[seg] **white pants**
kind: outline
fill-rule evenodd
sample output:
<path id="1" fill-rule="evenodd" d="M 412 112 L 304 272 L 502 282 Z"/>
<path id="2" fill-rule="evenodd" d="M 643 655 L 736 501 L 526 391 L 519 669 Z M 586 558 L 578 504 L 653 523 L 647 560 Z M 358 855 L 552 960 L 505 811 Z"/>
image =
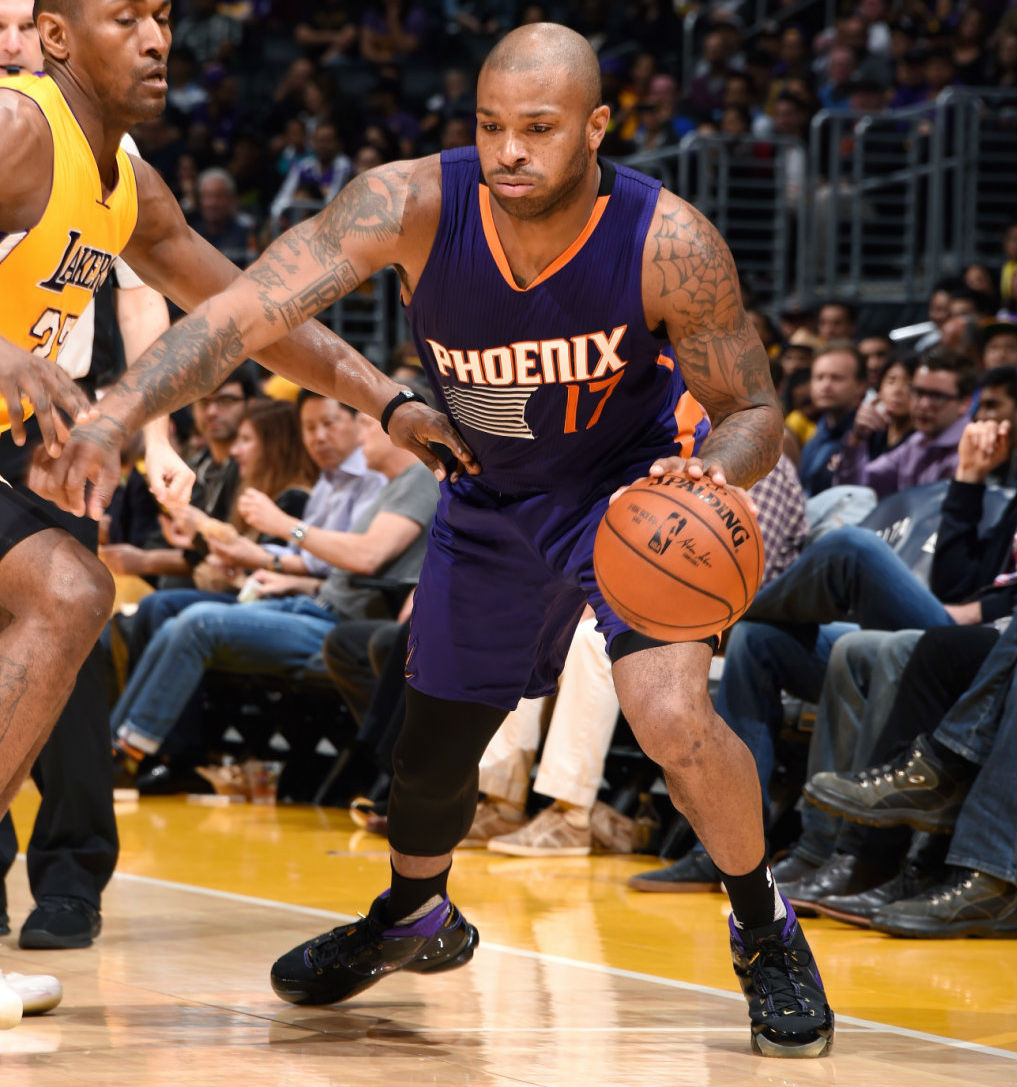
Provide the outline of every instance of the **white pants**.
<path id="1" fill-rule="evenodd" d="M 619 712 L 605 640 L 596 629 L 595 619 L 586 619 L 578 625 L 566 659 L 542 757 L 534 785 L 535 792 L 591 810 L 603 778 L 603 768 Z M 489 744 L 480 762 L 480 791 L 523 808 L 527 799 L 531 770 L 540 741 L 544 699 L 524 699 L 506 719 Z"/>

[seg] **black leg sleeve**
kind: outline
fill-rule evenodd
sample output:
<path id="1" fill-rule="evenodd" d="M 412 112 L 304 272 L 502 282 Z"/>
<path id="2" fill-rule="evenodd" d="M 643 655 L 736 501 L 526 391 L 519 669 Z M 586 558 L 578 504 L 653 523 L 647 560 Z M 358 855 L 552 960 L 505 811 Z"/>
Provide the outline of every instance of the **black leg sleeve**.
<path id="1" fill-rule="evenodd" d="M 389 842 L 396 851 L 414 856 L 437 856 L 451 851 L 469 830 L 476 808 L 478 793 L 478 765 L 485 748 L 506 715 L 504 711 L 480 704 L 440 700 L 406 687 L 406 718 L 393 753 L 394 776 L 389 801 Z"/>

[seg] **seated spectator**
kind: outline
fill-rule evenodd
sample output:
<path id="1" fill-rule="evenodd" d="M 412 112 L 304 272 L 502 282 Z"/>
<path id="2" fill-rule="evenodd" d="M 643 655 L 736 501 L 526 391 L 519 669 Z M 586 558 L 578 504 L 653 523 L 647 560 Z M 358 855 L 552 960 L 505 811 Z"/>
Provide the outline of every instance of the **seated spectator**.
<path id="1" fill-rule="evenodd" d="M 877 389 L 882 379 L 886 364 L 890 357 L 893 346 L 892 342 L 887 336 L 881 335 L 866 336 L 858 342 L 858 350 L 866 364 L 866 372 L 869 389 Z"/>
<path id="2" fill-rule="evenodd" d="M 870 765 L 853 773 L 823 772 L 812 777 L 805 787 L 806 799 L 863 827 L 848 827 L 838 838 L 836 856 L 794 890 L 808 908 L 896 935 L 914 937 L 1017 936 L 1017 873 L 1013 843 L 1017 837 L 1017 805 L 1012 780 L 1017 706 L 1017 610 L 1001 637 L 994 628 L 939 628 L 922 636 L 901 678 L 885 730 L 871 750 Z M 906 827 L 951 834 L 944 871 L 916 871 L 906 864 L 893 872 Z"/>
<path id="3" fill-rule="evenodd" d="M 984 421 L 1009 424 L 1006 435 L 1007 449 L 998 465 L 989 472 L 988 480 L 1004 486 L 1013 486 L 1017 481 L 1017 369 L 1013 366 L 1000 366 L 987 371 L 980 378 L 977 393 L 977 402 L 973 417 L 976 422 Z"/>
<path id="4" fill-rule="evenodd" d="M 820 306 L 817 317 L 817 334 L 819 339 L 826 343 L 835 340 L 853 340 L 857 321 L 857 315 L 854 307 L 843 301 L 827 301 Z"/>
<path id="5" fill-rule="evenodd" d="M 303 50 L 306 56 L 322 67 L 340 66 L 355 52 L 359 36 L 358 27 L 351 17 L 351 6 L 341 0 L 316 0 L 316 2 L 301 4 L 298 10 L 298 19 L 294 32 L 294 40 Z"/>
<path id="6" fill-rule="evenodd" d="M 789 375 L 781 385 L 780 393 L 786 410 L 785 420 L 784 451 L 797 467 L 799 463 L 802 449 L 815 434 L 818 414 L 811 399 L 811 374 L 806 370 L 798 370 Z"/>
<path id="7" fill-rule="evenodd" d="M 873 432 L 872 425 L 880 419 L 873 402 L 857 409 L 851 429 L 842 440 L 840 459 L 833 474 L 836 484 L 859 484 L 871 487 L 881 497 L 915 486 L 950 477 L 957 462 L 957 447 L 962 435 L 976 380 L 974 370 L 962 359 L 941 347 L 926 354 L 919 362 L 909 389 L 913 433 L 893 448 L 872 459 L 868 442 Z"/>
<path id="8" fill-rule="evenodd" d="M 366 464 L 389 480 L 348 533 L 308 525 L 299 542 L 334 568 L 314 596 L 302 594 L 242 605 L 215 603 L 196 604 L 164 623 L 150 642 L 110 716 L 116 745 L 130 759 L 157 753 L 208 669 L 217 667 L 232 671 L 283 674 L 302 668 L 337 621 L 364 618 L 384 607 L 378 590 L 355 586 L 352 575 L 381 575 L 393 578 L 417 577 L 422 564 L 427 530 L 437 505 L 438 487 L 433 474 L 412 454 L 395 447 L 376 420 L 363 415 L 357 417 Z"/>
<path id="9" fill-rule="evenodd" d="M 239 267 L 243 268 L 256 256 L 257 248 L 251 223 L 239 214 L 236 184 L 231 174 L 225 169 L 215 167 L 204 171 L 199 175 L 197 183 L 198 208 L 199 214 L 192 224 L 194 230 Z"/>
<path id="10" fill-rule="evenodd" d="M 237 482 L 237 467 L 230 454 L 230 449 L 250 399 L 257 394 L 256 385 L 247 367 L 241 366 L 210 396 L 202 398 L 192 406 L 195 433 L 204 440 L 205 448 L 188 462 L 197 475 L 189 503 L 198 511 L 219 520 L 227 519 L 234 499 Z M 205 555 L 187 547 L 172 546 L 161 534 L 142 547 L 125 542 L 113 542 L 102 550 L 101 557 L 112 573 L 138 576 L 155 581 L 160 588 L 193 586 L 192 570 Z"/>
<path id="11" fill-rule="evenodd" d="M 1017 223 L 1011 223 L 1004 232 L 1003 251 L 1005 259 L 1000 274 L 999 291 L 1004 309 L 1017 316 Z M 1010 36 L 1017 46 L 1017 34 Z"/>
<path id="12" fill-rule="evenodd" d="M 300 536 L 311 526 L 347 532 L 373 501 L 385 481 L 381 474 L 367 468 L 359 443 L 355 412 L 335 401 L 304 390 L 298 404 L 300 436 L 295 442 L 320 473 L 309 495 L 302 490 L 295 501 L 279 490 L 271 475 L 284 480 L 289 471 L 246 472 L 241 468 L 233 522 L 247 525 L 249 530 L 236 536 L 224 531 L 210 531 L 209 549 L 220 567 L 240 571 L 258 571 L 255 583 L 246 587 L 249 596 L 280 596 L 299 592 L 314 593 L 331 570 L 330 564 L 302 547 Z M 155 592 L 141 601 L 130 625 L 130 661 L 136 665 L 160 625 L 192 604 L 213 596 L 190 588 Z M 254 407 L 261 417 L 293 410 L 288 404 L 271 402 Z M 293 449 L 284 455 L 277 447 L 272 454 L 276 461 L 296 459 Z M 224 593 L 214 598 L 226 603 L 229 599 Z"/>
<path id="13" fill-rule="evenodd" d="M 839 455 L 844 438 L 853 426 L 855 414 L 866 389 L 865 366 L 856 348 L 850 340 L 830 340 L 816 356 L 811 367 L 810 398 L 819 418 L 814 436 L 803 447 L 798 467 L 800 478 L 807 497 L 811 497 L 833 485 L 834 459 Z"/>
<path id="14" fill-rule="evenodd" d="M 376 65 L 403 63 L 419 51 L 427 30 L 427 17 L 423 9 L 408 0 L 383 0 L 383 2 L 369 5 L 363 15 L 360 25 L 360 54 L 366 60 Z"/>
<path id="15" fill-rule="evenodd" d="M 217 12 L 217 0 L 192 0 L 188 13 L 176 23 L 173 33 L 175 49 L 186 49 L 202 67 L 208 67 L 214 64 L 229 62 L 241 44 L 242 28 L 239 22 Z"/>
<path id="16" fill-rule="evenodd" d="M 871 462 L 897 447 L 913 433 L 910 392 L 916 363 L 914 358 L 892 359 L 884 364 L 872 397 L 867 393 L 856 413 L 854 425 L 844 442 L 865 441 L 867 458 Z M 838 467 L 837 481 L 841 482 Z"/>
<path id="17" fill-rule="evenodd" d="M 982 327 L 979 331 L 979 339 L 981 347 L 981 365 L 986 370 L 1002 367 L 1017 368 L 1017 323 L 999 321 Z"/>
<path id="18" fill-rule="evenodd" d="M 980 262 L 975 262 L 966 266 L 962 273 L 962 279 L 965 286 L 978 293 L 991 299 L 994 309 L 998 309 L 1000 300 L 997 285 L 992 274 L 986 265 Z"/>
<path id="19" fill-rule="evenodd" d="M 168 588 L 151 593 L 140 601 L 137 611 L 119 628 L 128 635 L 128 666 L 136 664 L 158 625 L 187 606 L 202 600 L 233 601 L 244 583 L 244 571 L 214 552 L 216 541 L 229 541 L 237 549 L 241 542 L 263 553 L 259 545 L 277 539 L 263 534 L 244 518 L 239 499 L 246 487 L 267 489 L 281 508 L 298 517 L 304 512 L 314 468 L 300 441 L 294 408 L 290 404 L 264 400 L 251 402 L 229 450 L 237 469 L 237 484 L 233 504 L 226 519 L 213 518 L 192 506 L 179 510 L 163 529 L 170 540 L 198 558 L 193 570 L 194 587 Z"/>
<path id="20" fill-rule="evenodd" d="M 333 123 L 323 123 L 316 126 L 310 140 L 311 153 L 298 159 L 292 164 L 286 177 L 271 205 L 271 216 L 276 219 L 280 218 L 296 199 L 298 193 L 322 203 L 330 202 L 352 176 L 352 163 L 349 157 L 343 153 L 336 127 Z"/>

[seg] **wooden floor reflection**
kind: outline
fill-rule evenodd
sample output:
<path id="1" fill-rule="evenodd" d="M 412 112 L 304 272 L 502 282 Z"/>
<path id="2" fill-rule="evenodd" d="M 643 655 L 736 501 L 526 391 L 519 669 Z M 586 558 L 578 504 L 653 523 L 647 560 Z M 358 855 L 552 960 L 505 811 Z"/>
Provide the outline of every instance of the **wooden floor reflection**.
<path id="1" fill-rule="evenodd" d="M 291 808 L 203 808 L 165 799 L 120 812 L 123 853 L 120 870 L 104 896 L 104 932 L 92 949 L 69 952 L 22 952 L 13 935 L 0 942 L 0 969 L 59 974 L 66 990 L 61 1008 L 0 1035 L 0 1084 L 21 1087 L 207 1085 L 317 1084 L 696 1085 L 1008 1085 L 1017 1081 L 1014 942 L 906 943 L 820 921 L 808 928 L 839 1014 L 836 1049 L 828 1059 L 803 1062 L 764 1060 L 750 1054 L 744 1003 L 732 986 L 721 896 L 638 895 L 623 889 L 625 875 L 646 866 L 646 858 L 581 858 L 568 861 L 517 861 L 480 854 L 457 857 L 454 895 L 481 930 L 482 945 L 470 967 L 429 978 L 396 974 L 345 1006 L 306 1010 L 279 1003 L 267 984 L 268 967 L 275 956 L 367 902 L 385 878 L 384 844 L 355 834 L 344 813 Z M 14 932 L 30 905 L 21 861 L 7 878 Z M 34 801 L 23 795 L 14 809 L 21 840 L 26 840 Z"/>

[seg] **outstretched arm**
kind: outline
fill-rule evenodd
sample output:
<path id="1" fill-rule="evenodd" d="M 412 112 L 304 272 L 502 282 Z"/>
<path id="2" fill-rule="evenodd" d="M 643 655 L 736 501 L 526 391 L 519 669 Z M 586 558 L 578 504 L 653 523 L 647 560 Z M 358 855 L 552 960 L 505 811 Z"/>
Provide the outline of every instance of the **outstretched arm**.
<path id="1" fill-rule="evenodd" d="M 321 213 L 279 238 L 243 276 L 225 258 L 190 230 L 161 179 L 144 163 L 137 163 L 143 215 L 125 256 L 146 282 L 194 312 L 161 336 L 102 401 L 103 418 L 71 439 L 106 451 L 58 468 L 60 478 L 52 480 L 51 496 L 67 508 L 81 510 L 84 479 L 99 483 L 97 463 L 148 419 L 181 406 L 216 388 L 248 354 L 302 385 L 378 417 L 401 388 L 322 325 L 308 320 L 387 264 L 403 265 L 427 257 L 437 219 L 441 193 L 433 170 L 432 191 L 421 197 L 421 178 L 429 176 L 425 163 L 392 164 L 358 177 Z M 409 402 L 392 414 L 389 432 L 395 444 L 412 451 L 442 478 L 445 470 L 429 446 L 432 442 L 447 446 L 462 468 L 478 470 L 471 453 L 445 417 L 421 404 Z"/>
<path id="2" fill-rule="evenodd" d="M 664 322 L 687 386 L 708 413 L 712 429 L 699 454 L 707 475 L 746 488 L 768 473 L 779 457 L 783 431 L 782 416 L 770 376 L 767 354 L 742 304 L 736 268 L 730 253 L 719 233 L 696 209 L 663 189 L 644 247 L 643 276 L 644 305 L 650 328 Z"/>

